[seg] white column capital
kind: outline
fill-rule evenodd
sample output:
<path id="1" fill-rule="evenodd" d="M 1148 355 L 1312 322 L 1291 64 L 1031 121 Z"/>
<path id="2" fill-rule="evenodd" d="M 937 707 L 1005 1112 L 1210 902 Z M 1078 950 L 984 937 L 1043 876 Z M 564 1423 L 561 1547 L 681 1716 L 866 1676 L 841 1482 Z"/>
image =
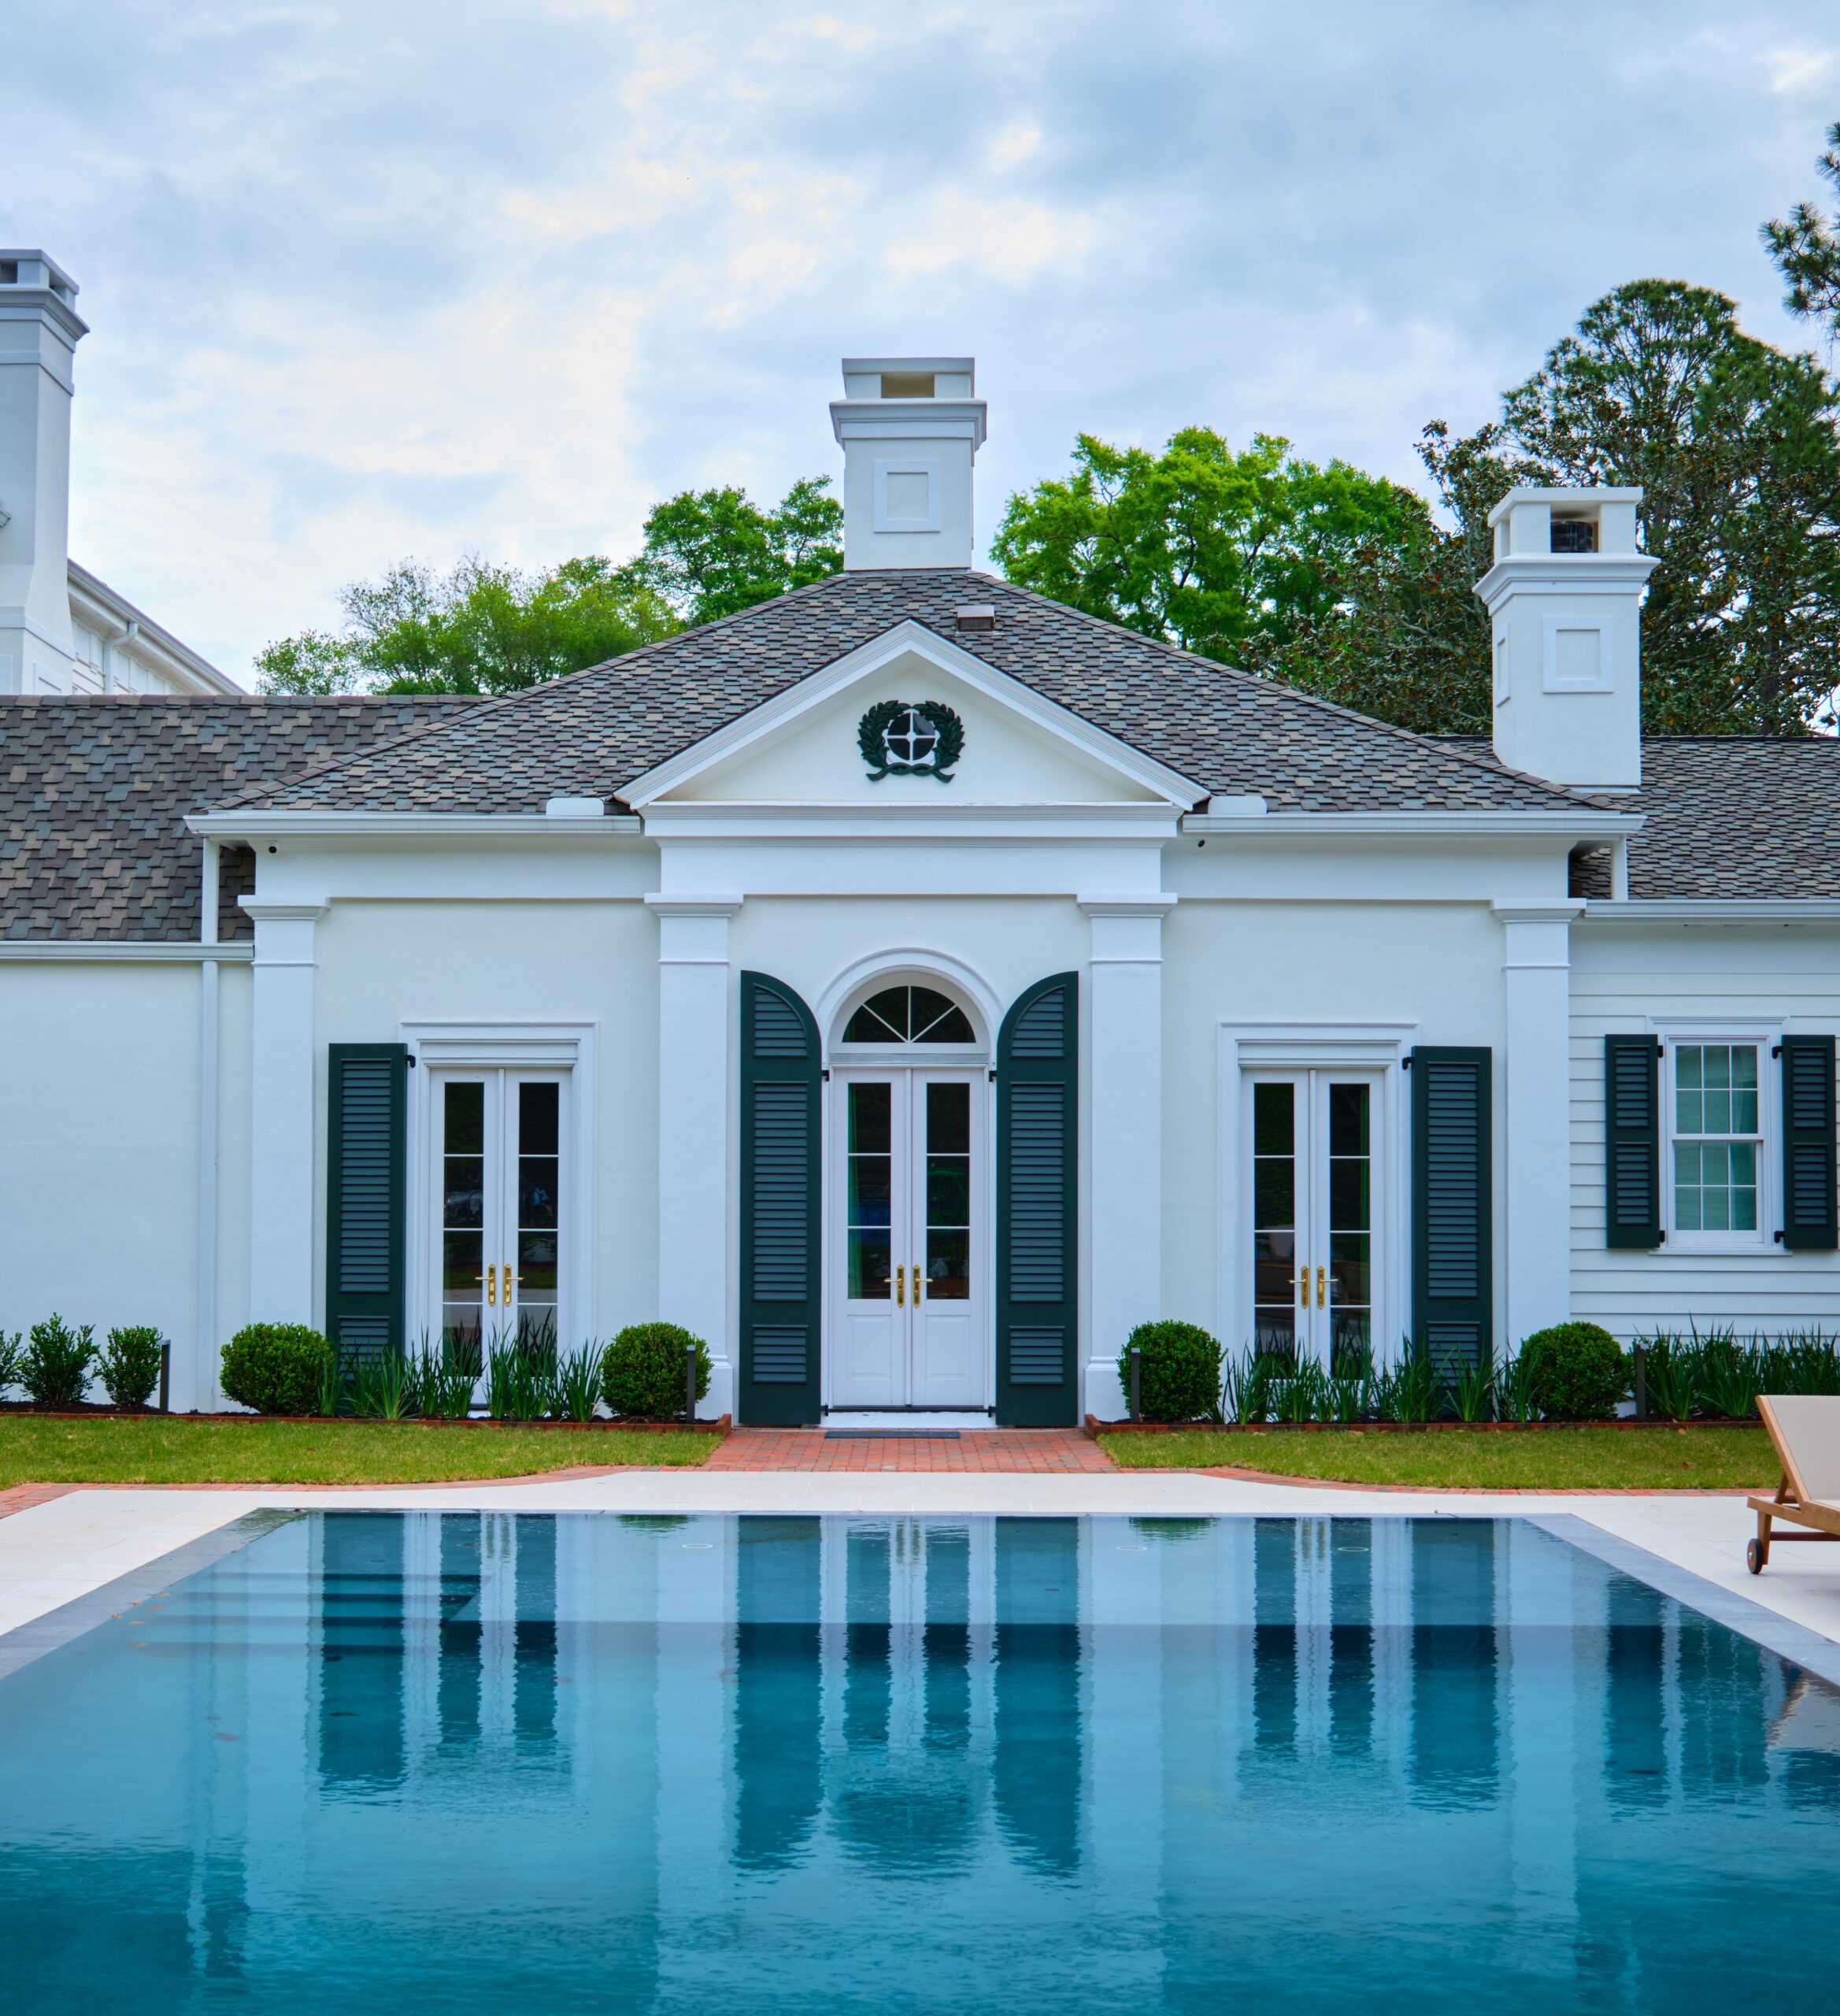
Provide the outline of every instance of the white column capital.
<path id="1" fill-rule="evenodd" d="M 1150 917 L 1160 920 L 1180 901 L 1177 895 L 1146 891 L 1142 895 L 1127 894 L 1083 895 L 1075 898 L 1079 908 L 1090 917 Z"/>
<path id="2" fill-rule="evenodd" d="M 239 906 L 258 925 L 268 922 L 315 922 L 330 906 L 324 901 L 287 901 L 245 896 L 239 899 Z"/>
<path id="3" fill-rule="evenodd" d="M 742 907 L 746 898 L 738 894 L 684 895 L 653 892 L 643 899 L 654 915 L 662 917 L 694 917 L 729 919 Z"/>
<path id="4" fill-rule="evenodd" d="M 1568 968 L 1569 965 L 1569 932 L 1572 923 L 1584 913 L 1585 905 L 1580 899 L 1494 902 L 1491 911 L 1505 928 L 1505 968 L 1509 971 L 1526 968 Z"/>

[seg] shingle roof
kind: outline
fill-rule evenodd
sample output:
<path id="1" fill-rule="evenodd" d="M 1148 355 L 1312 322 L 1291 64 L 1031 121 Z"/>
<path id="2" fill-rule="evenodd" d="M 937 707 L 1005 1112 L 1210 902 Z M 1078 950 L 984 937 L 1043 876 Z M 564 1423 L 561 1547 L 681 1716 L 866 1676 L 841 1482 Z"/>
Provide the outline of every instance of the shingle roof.
<path id="1" fill-rule="evenodd" d="M 330 754 L 348 754 L 479 703 L 470 699 L 346 697 L 320 699 L 94 695 L 0 698 L 0 788 L 5 796 L 0 833 L 0 936 L 9 939 L 195 940 L 198 937 L 200 843 L 183 827 L 186 815 Z M 225 863 L 222 935 L 246 935 L 250 921 L 233 904 L 241 884 L 233 862 Z"/>
<path id="2" fill-rule="evenodd" d="M 292 778 L 284 788 L 252 791 L 239 803 L 268 810 L 538 813 L 551 795 L 611 797 L 661 762 L 905 620 L 914 620 L 1215 794 L 1260 793 L 1279 811 L 1559 810 L 1577 806 L 1575 797 L 1505 769 L 1490 754 L 1390 727 L 1260 677 L 1187 654 L 984 575 L 956 569 L 845 573 L 562 680 L 486 704 L 466 718 Z M 958 635 L 955 610 L 968 601 L 995 606 L 994 632 Z"/>
<path id="3" fill-rule="evenodd" d="M 1642 790 L 1614 800 L 1619 808 L 1646 815 L 1646 826 L 1629 843 L 1629 889 L 1631 899 L 1840 898 L 1840 741 L 1831 737 L 1683 736 L 1644 739 Z M 1572 894 L 1607 898 L 1611 895 L 1609 856 L 1596 852 L 1574 861 Z"/>

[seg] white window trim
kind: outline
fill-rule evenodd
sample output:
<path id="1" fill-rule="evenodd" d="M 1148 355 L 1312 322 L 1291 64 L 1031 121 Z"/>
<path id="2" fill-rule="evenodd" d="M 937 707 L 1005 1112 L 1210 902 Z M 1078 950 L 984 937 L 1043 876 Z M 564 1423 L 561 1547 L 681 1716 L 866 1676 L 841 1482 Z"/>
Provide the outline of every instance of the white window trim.
<path id="1" fill-rule="evenodd" d="M 1216 1084 L 1216 1335 L 1230 1354 L 1239 1355 L 1252 1337 L 1253 1290 L 1251 1214 L 1244 1206 L 1249 1174 L 1250 1084 L 1260 1073 L 1342 1069 L 1379 1076 L 1376 1117 L 1382 1139 L 1375 1160 L 1376 1260 L 1381 1273 L 1372 1317 L 1375 1363 L 1391 1363 L 1409 1322 L 1410 1127 L 1404 1062 L 1418 1039 L 1418 1024 L 1223 1023 L 1218 1025 Z"/>
<path id="2" fill-rule="evenodd" d="M 1660 1040 L 1662 1051 L 1659 1073 L 1660 1222 L 1664 1235 L 1662 1250 L 1697 1254 L 1756 1254 L 1775 1253 L 1780 1200 L 1777 1165 L 1780 1158 L 1780 1069 L 1772 1051 L 1780 1044 L 1784 1026 L 1781 1020 L 1649 1018 L 1649 1027 Z M 1758 1227 L 1754 1232 L 1679 1231 L 1675 1220 L 1675 1053 L 1680 1045 L 1754 1043 L 1759 1052 Z"/>
<path id="3" fill-rule="evenodd" d="M 408 1271 L 405 1336 L 413 1347 L 439 1332 L 439 1309 L 429 1307 L 429 1288 L 434 1277 L 433 1229 L 430 1221 L 433 1194 L 433 1117 L 428 1089 L 430 1069 L 475 1070 L 502 1068 L 563 1075 L 569 1125 L 565 1182 L 572 1180 L 574 1203 L 568 1214 L 568 1254 L 561 1296 L 566 1327 L 559 1325 L 558 1343 L 567 1350 L 599 1333 L 597 1266 L 597 1024 L 524 1021 L 484 1022 L 424 1021 L 399 1023 L 398 1032 L 417 1066 L 409 1073 L 405 1263 Z"/>
<path id="4" fill-rule="evenodd" d="M 942 530 L 942 464 L 939 459 L 878 458 L 874 465 L 874 531 L 890 534 L 935 532 Z M 889 512 L 887 500 L 888 480 L 890 475 L 924 475 L 927 480 L 928 509 L 924 516 L 894 517 Z"/>

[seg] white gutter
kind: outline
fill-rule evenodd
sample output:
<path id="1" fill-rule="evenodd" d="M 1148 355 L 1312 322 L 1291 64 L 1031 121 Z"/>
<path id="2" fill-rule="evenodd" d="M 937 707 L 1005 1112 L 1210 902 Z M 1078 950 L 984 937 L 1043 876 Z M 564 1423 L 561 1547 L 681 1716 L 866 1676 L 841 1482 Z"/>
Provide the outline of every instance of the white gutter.
<path id="1" fill-rule="evenodd" d="M 1242 814 L 1189 813 L 1181 820 L 1184 834 L 1242 836 L 1316 835 L 1326 838 L 1396 835 L 1617 839 L 1639 832 L 1646 822 L 1644 815 L 1612 813 L 1600 808 L 1581 806 L 1577 812 L 1403 811 L 1345 813 L 1275 813 Z"/>
<path id="2" fill-rule="evenodd" d="M 189 816 L 184 822 L 188 830 L 206 838 L 241 841 L 264 838 L 294 836 L 366 839 L 425 836 L 460 838 L 537 837 L 588 841 L 638 838 L 643 832 L 642 822 L 635 815 L 518 814 L 498 815 L 251 810 L 231 810 Z"/>
<path id="3" fill-rule="evenodd" d="M 192 942 L 43 939 L 0 941 L 0 961 L 93 963 L 246 963 L 254 959 L 254 946 L 250 942 L 204 943 Z"/>
<path id="4" fill-rule="evenodd" d="M 1840 899 L 1666 899 L 1626 900 L 1593 899 L 1586 902 L 1580 924 L 1587 926 L 1637 925 L 1705 926 L 1709 925 L 1771 925 L 1783 927 L 1840 925 Z"/>

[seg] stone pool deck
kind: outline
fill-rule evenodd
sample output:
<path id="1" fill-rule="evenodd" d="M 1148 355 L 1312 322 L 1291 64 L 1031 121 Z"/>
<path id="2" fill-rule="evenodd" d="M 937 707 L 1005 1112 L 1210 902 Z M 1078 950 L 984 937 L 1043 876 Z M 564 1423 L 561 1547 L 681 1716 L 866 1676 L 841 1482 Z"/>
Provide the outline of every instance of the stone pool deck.
<path id="1" fill-rule="evenodd" d="M 631 1469 L 581 1476 L 424 1488 L 20 1488 L 0 1520 L 0 1633 L 14 1629 L 263 1508 L 948 1515 L 1198 1517 L 1572 1518 L 1583 1523 L 1575 1532 L 1594 1551 L 1631 1548 L 1719 1592 L 1716 1614 L 1767 1643 L 1774 1618 L 1818 1635 L 1836 1655 L 1817 1663 L 1840 1673 L 1840 1549 L 1797 1546 L 1781 1549 L 1763 1577 L 1750 1577 L 1743 1565 L 1744 1542 L 1755 1526 L 1740 1494 L 1409 1492 L 1247 1480 L 1199 1473 L 1005 1467 L 908 1467 L 920 1445 L 901 1443 L 901 1467 Z M 1682 1584 L 1672 1592 L 1712 1610 L 1711 1592 Z M 873 1453 L 878 1444 L 850 1443 L 830 1447 Z"/>

